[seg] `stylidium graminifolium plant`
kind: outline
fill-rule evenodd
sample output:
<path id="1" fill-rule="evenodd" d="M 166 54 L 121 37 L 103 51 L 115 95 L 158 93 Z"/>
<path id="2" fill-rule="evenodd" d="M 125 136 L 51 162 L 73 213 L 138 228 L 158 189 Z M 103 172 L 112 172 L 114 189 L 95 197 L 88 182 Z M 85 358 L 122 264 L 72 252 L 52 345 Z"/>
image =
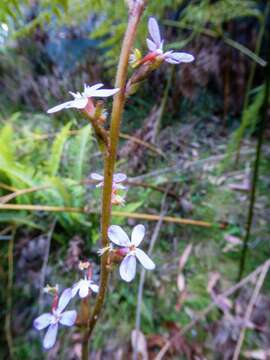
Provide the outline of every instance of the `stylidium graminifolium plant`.
<path id="1" fill-rule="evenodd" d="M 43 346 L 46 351 L 55 345 L 59 325 L 71 327 L 75 324 L 83 329 L 82 342 L 82 360 L 88 359 L 88 346 L 89 338 L 102 307 L 108 285 L 108 273 L 115 267 L 109 266 L 121 262 L 119 268 L 120 278 L 130 283 L 136 276 L 137 259 L 146 270 L 155 270 L 155 264 L 145 252 L 139 247 L 145 235 L 145 227 L 141 224 L 135 226 L 131 233 L 131 239 L 119 225 L 110 225 L 109 221 L 112 204 L 117 206 L 125 204 L 125 199 L 121 192 L 126 190 L 125 183 L 128 177 L 122 173 L 113 173 L 116 157 L 116 151 L 118 142 L 121 116 L 120 106 L 124 106 L 126 98 L 136 92 L 141 82 L 147 78 L 151 72 L 157 69 L 164 62 L 172 64 L 188 63 L 194 60 L 194 56 L 186 52 L 168 51 L 163 51 L 164 41 L 161 37 L 159 27 L 155 18 L 150 17 L 148 21 L 149 36 L 146 41 L 149 52 L 143 57 L 137 48 L 130 56 L 129 62 L 134 70 L 129 80 L 127 80 L 127 67 L 122 65 L 124 70 L 119 66 L 118 71 L 125 79 L 125 86 L 119 85 L 114 89 L 104 89 L 102 82 L 91 86 L 85 85 L 82 93 L 70 93 L 74 99 L 53 107 L 46 111 L 50 114 L 66 109 L 74 108 L 79 110 L 92 124 L 97 140 L 104 157 L 104 175 L 93 172 L 90 176 L 98 188 L 102 188 L 102 209 L 106 214 L 102 213 L 101 224 L 102 241 L 103 247 L 97 253 L 102 257 L 101 266 L 101 275 L 100 286 L 93 281 L 93 268 L 89 261 L 79 262 L 79 270 L 83 272 L 83 276 L 69 288 L 65 289 L 59 297 L 58 288 L 47 287 L 47 292 L 53 295 L 53 300 L 50 312 L 41 315 L 35 319 L 33 325 L 38 331 L 48 328 L 43 339 Z M 137 17 L 138 21 L 133 22 L 135 28 L 128 33 L 122 47 L 128 46 L 129 55 L 134 41 L 134 34 L 144 7 L 144 0 L 135 0 L 129 4 L 132 8 L 130 14 Z M 119 96 L 118 102 L 114 99 L 112 114 L 111 127 L 113 127 L 113 121 L 120 122 L 111 132 L 106 129 L 105 124 L 107 117 L 107 112 L 102 101 L 93 99 L 114 96 Z M 81 312 L 77 315 L 75 310 L 64 311 L 68 304 L 78 295 L 81 302 Z M 98 295 L 92 313 L 90 313 L 89 300 L 94 293 Z M 127 65 L 128 61 L 125 51 L 121 51 L 124 57 Z M 114 113 L 114 104 L 117 109 Z M 125 60 L 120 59 L 119 64 Z M 128 41 L 133 36 L 133 41 Z M 121 84 L 120 80 L 115 82 Z"/>

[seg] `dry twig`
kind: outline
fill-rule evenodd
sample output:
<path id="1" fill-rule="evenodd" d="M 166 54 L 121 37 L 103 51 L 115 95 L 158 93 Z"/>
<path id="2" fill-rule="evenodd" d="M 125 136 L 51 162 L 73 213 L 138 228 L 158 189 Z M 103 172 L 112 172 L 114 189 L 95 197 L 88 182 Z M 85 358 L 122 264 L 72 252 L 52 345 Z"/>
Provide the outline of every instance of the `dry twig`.
<path id="1" fill-rule="evenodd" d="M 269 263 L 265 263 L 265 264 L 262 269 L 251 298 L 249 303 L 247 307 L 243 323 L 244 324 L 241 330 L 240 336 L 239 336 L 238 340 L 232 360 L 238 360 L 241 350 L 245 335 L 246 328 L 245 326 L 248 322 L 251 316 L 254 306 L 255 305 L 261 289 L 263 285 L 266 276 L 269 269 Z"/>
<path id="2" fill-rule="evenodd" d="M 197 315 L 197 317 L 184 327 L 178 332 L 169 340 L 166 343 L 159 352 L 155 358 L 155 360 L 162 360 L 169 349 L 172 343 L 181 335 L 183 335 L 192 329 L 197 323 L 205 318 L 217 305 L 217 301 L 210 304 L 201 312 Z M 269 269 L 270 265 L 270 260 L 268 260 L 256 269 L 251 273 L 236 284 L 219 295 L 217 296 L 222 298 L 230 296 L 249 282 L 258 276 L 262 271 L 265 268 Z"/>

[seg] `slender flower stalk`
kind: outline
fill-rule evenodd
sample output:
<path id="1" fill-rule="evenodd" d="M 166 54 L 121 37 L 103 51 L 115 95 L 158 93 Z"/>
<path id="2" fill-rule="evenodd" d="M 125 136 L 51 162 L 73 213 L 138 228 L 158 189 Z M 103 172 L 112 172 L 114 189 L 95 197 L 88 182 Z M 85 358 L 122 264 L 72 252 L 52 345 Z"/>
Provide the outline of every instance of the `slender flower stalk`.
<path id="1" fill-rule="evenodd" d="M 121 89 L 114 98 L 111 120 L 110 133 L 109 132 L 110 146 L 109 151 L 104 153 L 104 179 L 102 205 L 101 234 L 102 232 L 102 245 L 105 249 L 109 245 L 108 236 L 108 229 L 110 225 L 111 211 L 111 204 L 113 185 L 113 176 L 117 152 L 122 114 L 125 101 L 125 88 L 127 77 L 128 66 L 130 54 L 135 40 L 136 31 L 144 8 L 144 0 L 138 0 L 133 2 L 133 6 L 130 11 L 127 29 L 123 42 L 117 71 L 115 87 Z M 101 309 L 103 305 L 106 293 L 109 274 L 109 271 L 107 267 L 108 261 L 108 252 L 106 252 L 102 255 L 101 262 L 101 277 L 99 291 L 95 305 L 89 323 L 89 330 L 85 337 L 85 341 L 87 339 L 83 344 L 83 354 L 88 354 L 88 340 L 98 319 Z M 87 360 L 87 355 L 84 356 L 83 360 Z"/>

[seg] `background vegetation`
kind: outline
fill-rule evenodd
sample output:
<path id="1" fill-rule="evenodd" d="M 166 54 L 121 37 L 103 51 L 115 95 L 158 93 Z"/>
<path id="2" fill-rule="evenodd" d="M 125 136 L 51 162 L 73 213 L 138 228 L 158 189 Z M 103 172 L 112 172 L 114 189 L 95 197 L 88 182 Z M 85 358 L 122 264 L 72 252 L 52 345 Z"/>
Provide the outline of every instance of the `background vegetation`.
<path id="1" fill-rule="evenodd" d="M 207 222 L 208 227 L 165 221 L 161 222 L 141 220 L 147 228 L 148 247 L 153 234 L 158 234 L 152 256 L 158 269 L 146 277 L 141 308 L 137 309 L 139 275 L 132 284 L 120 283 L 117 270 L 113 273 L 105 310 L 92 338 L 91 359 L 127 359 L 132 357 L 131 334 L 139 312 L 142 337 L 140 355 L 142 359 L 154 359 L 168 339 L 173 339 L 164 359 L 232 359 L 254 284 L 250 283 L 229 297 L 216 297 L 239 280 L 239 270 L 243 277 L 269 259 L 269 123 L 263 128 L 263 108 L 267 78 L 265 70 L 269 45 L 269 2 L 245 0 L 149 0 L 138 34 L 136 46 L 145 51 L 146 24 L 150 14 L 159 19 L 168 48 L 184 49 L 193 53 L 197 61 L 191 64 L 178 66 L 163 66 L 129 99 L 124 115 L 117 170 L 127 173 L 129 180 L 128 201 L 125 207 L 113 209 L 123 214 L 113 217 L 113 223 L 129 228 L 135 224 L 134 217 L 139 213 L 190 219 Z M 77 329 L 72 330 L 69 336 L 60 336 L 56 346 L 49 354 L 42 351 L 39 338 L 31 323 L 40 310 L 48 306 L 50 300 L 41 290 L 47 283 L 68 285 L 77 279 L 78 259 L 92 258 L 96 264 L 95 280 L 99 278 L 98 255 L 100 193 L 90 181 L 89 173 L 101 171 L 102 159 L 89 124 L 76 111 L 66 111 L 49 117 L 45 110 L 68 97 L 68 91 L 81 90 L 84 83 L 104 82 L 107 86 L 113 86 L 120 46 L 127 20 L 127 12 L 124 0 L 39 0 L 5 0 L 0 3 L 0 274 L 0 317 L 4 326 L 0 329 L 0 359 L 78 359 L 81 351 Z M 240 358 L 268 359 L 270 346 L 269 325 L 269 284 L 266 280 L 250 318 Z M 216 307 L 182 336 L 178 332 L 212 302 Z M 259 159 L 256 153 L 261 133 L 264 139 Z M 253 176 L 256 163 L 259 167 L 258 181 Z M 250 230 L 247 224 L 251 209 L 253 214 Z M 247 243 L 247 257 L 243 251 L 243 240 Z M 254 189 L 257 193 L 253 203 L 251 194 Z"/>

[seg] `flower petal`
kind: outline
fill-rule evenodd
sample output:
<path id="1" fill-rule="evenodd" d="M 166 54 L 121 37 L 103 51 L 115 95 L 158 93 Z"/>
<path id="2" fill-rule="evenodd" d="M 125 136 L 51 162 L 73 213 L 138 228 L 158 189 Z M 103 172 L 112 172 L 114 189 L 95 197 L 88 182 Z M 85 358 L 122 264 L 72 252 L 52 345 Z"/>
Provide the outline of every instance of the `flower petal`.
<path id="1" fill-rule="evenodd" d="M 54 324 L 51 324 L 48 329 L 45 335 L 43 342 L 43 347 L 48 350 L 53 347 L 56 341 L 56 338 L 58 330 L 58 323 Z"/>
<path id="2" fill-rule="evenodd" d="M 63 311 L 70 301 L 72 297 L 72 289 L 70 288 L 66 288 L 62 293 L 59 299 L 57 310 L 57 311 L 61 313 Z"/>
<path id="3" fill-rule="evenodd" d="M 150 17 L 148 21 L 148 27 L 149 33 L 151 36 L 151 37 L 158 48 L 160 47 L 161 42 L 161 38 L 158 24 L 155 18 L 154 17 Z"/>
<path id="4" fill-rule="evenodd" d="M 69 92 L 75 99 L 82 98 L 82 95 L 78 92 L 75 93 L 70 91 Z"/>
<path id="5" fill-rule="evenodd" d="M 129 282 L 133 280 L 135 276 L 136 272 L 136 257 L 133 255 L 127 255 L 123 260 L 120 265 L 119 271 L 121 277 L 124 281 Z"/>
<path id="6" fill-rule="evenodd" d="M 69 311 L 65 311 L 62 315 L 59 322 L 63 325 L 67 326 L 71 326 L 74 325 L 75 322 L 77 317 L 77 312 L 75 310 L 71 310 Z"/>
<path id="7" fill-rule="evenodd" d="M 88 282 L 87 280 L 81 280 L 80 282 L 80 286 L 79 295 L 82 299 L 83 298 L 87 297 L 89 293 Z"/>
<path id="8" fill-rule="evenodd" d="M 176 63 L 177 64 L 182 62 L 184 63 L 188 63 L 194 61 L 194 56 L 190 54 L 183 52 L 171 52 L 173 53 L 169 53 L 165 58 L 165 61 L 172 63 Z"/>
<path id="9" fill-rule="evenodd" d="M 117 183 L 125 181 L 127 178 L 126 174 L 122 173 L 117 173 L 113 175 L 113 181 Z"/>
<path id="10" fill-rule="evenodd" d="M 99 286 L 91 282 L 89 282 L 89 287 L 93 292 L 98 293 L 99 289 Z"/>
<path id="11" fill-rule="evenodd" d="M 73 107 L 74 100 L 66 102 L 65 102 L 47 110 L 48 115 L 49 114 L 57 112 L 69 107 Z"/>
<path id="12" fill-rule="evenodd" d="M 157 46 L 153 41 L 147 38 L 146 40 L 148 49 L 152 52 L 155 52 L 153 51 L 157 50 L 158 47 Z"/>
<path id="13" fill-rule="evenodd" d="M 107 89 L 95 90 L 91 96 L 92 97 L 107 97 L 111 96 L 115 94 L 119 91 L 119 88 L 115 88 L 117 89 Z"/>
<path id="14" fill-rule="evenodd" d="M 45 328 L 50 324 L 54 317 L 51 313 L 45 313 L 41 315 L 34 320 L 33 325 L 37 330 L 41 330 Z"/>
<path id="15" fill-rule="evenodd" d="M 80 98 L 78 98 L 74 100 L 67 105 L 66 108 L 74 108 L 81 109 L 85 108 L 88 102 L 88 98 L 84 97 Z"/>
<path id="16" fill-rule="evenodd" d="M 115 189 L 119 189 L 122 190 L 126 189 L 126 186 L 125 186 L 121 184 L 115 183 L 117 184 L 113 184 L 113 188 Z"/>
<path id="17" fill-rule="evenodd" d="M 111 225 L 108 230 L 108 236 L 110 240 L 111 241 L 117 245 L 120 246 L 130 246 L 131 244 L 128 236 L 125 232 L 120 226 L 116 225 Z"/>
<path id="18" fill-rule="evenodd" d="M 80 281 L 76 283 L 72 286 L 72 297 L 75 297 L 77 294 L 80 288 Z"/>
<path id="19" fill-rule="evenodd" d="M 90 178 L 91 176 L 91 179 L 99 181 L 103 181 L 104 179 L 105 178 L 101 175 L 96 173 L 91 173 Z"/>
<path id="20" fill-rule="evenodd" d="M 155 268 L 155 264 L 153 262 L 146 253 L 142 250 L 137 248 L 135 254 L 138 259 L 145 269 L 146 268 L 148 270 L 153 270 Z"/>
<path id="21" fill-rule="evenodd" d="M 96 84 L 92 86 L 86 86 L 88 85 L 84 84 L 84 90 L 83 94 L 88 97 L 92 97 L 92 94 L 98 89 L 104 86 L 105 85 L 101 83 L 97 83 L 99 84 Z"/>
<path id="22" fill-rule="evenodd" d="M 134 227 L 131 236 L 131 243 L 137 247 L 138 246 L 139 246 L 144 237 L 145 233 L 145 229 L 144 225 L 140 224 Z"/>

